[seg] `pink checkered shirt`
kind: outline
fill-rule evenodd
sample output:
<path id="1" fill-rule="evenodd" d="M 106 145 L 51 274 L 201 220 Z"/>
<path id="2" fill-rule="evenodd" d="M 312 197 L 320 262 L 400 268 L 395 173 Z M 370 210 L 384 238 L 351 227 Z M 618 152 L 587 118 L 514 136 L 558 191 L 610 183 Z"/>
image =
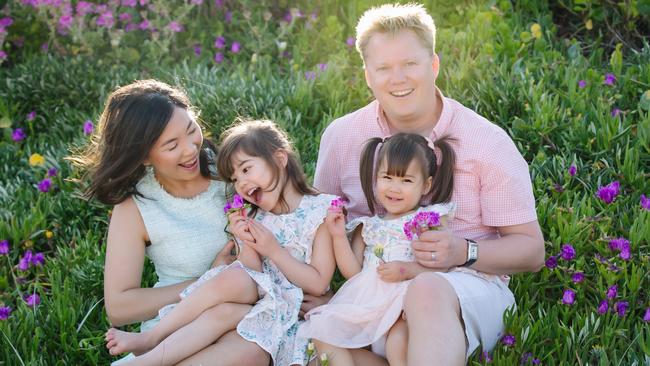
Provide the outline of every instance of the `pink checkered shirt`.
<path id="1" fill-rule="evenodd" d="M 452 199 L 457 205 L 456 217 L 450 223 L 450 227 L 458 236 L 476 239 L 490 239 L 498 237 L 497 227 L 528 223 L 537 219 L 531 181 L 528 171 L 528 166 L 511 139 L 504 130 L 452 99 L 444 97 L 439 91 L 443 104 L 441 115 L 430 136 L 433 141 L 447 134 L 457 141 L 452 142 L 457 158 L 454 174 L 454 188 Z M 322 135 L 314 181 L 314 186 L 322 192 L 338 195 L 350 202 L 346 205 L 351 218 L 371 215 L 359 181 L 359 164 L 362 147 L 366 140 L 373 137 L 386 137 L 391 134 L 379 103 L 375 100 L 363 108 L 337 119 L 330 124 Z"/>

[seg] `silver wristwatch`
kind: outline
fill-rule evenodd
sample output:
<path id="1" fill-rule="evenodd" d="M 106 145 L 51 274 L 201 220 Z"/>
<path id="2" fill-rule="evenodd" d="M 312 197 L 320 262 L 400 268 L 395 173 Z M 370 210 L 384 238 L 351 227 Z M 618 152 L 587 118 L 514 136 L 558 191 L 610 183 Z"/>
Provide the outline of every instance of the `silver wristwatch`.
<path id="1" fill-rule="evenodd" d="M 468 267 L 470 266 L 477 261 L 478 257 L 478 245 L 476 241 L 469 239 L 465 239 L 467 243 L 467 261 L 461 266 L 464 267 Z"/>

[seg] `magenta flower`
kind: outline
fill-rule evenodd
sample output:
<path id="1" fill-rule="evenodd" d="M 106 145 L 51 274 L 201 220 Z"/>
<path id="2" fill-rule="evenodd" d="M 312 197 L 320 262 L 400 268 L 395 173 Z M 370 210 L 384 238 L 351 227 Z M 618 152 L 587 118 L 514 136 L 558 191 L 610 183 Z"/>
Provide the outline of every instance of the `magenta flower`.
<path id="1" fill-rule="evenodd" d="M 234 53 L 239 53 L 241 48 L 241 46 L 239 42 L 233 42 L 231 46 L 231 52 Z"/>
<path id="2" fill-rule="evenodd" d="M 85 15 L 93 12 L 94 4 L 89 2 L 83 1 L 79 1 L 76 6 L 76 10 L 78 15 L 81 17 Z"/>
<path id="3" fill-rule="evenodd" d="M 39 252 L 39 253 L 34 254 L 31 259 L 31 264 L 35 266 L 41 266 L 45 263 L 45 259 L 44 254 Z"/>
<path id="4" fill-rule="evenodd" d="M 6 28 L 13 24 L 13 19 L 10 17 L 4 17 L 0 19 L 0 28 Z"/>
<path id="5" fill-rule="evenodd" d="M 620 192 L 620 183 L 617 181 L 615 181 L 605 186 L 600 186 L 598 189 L 598 197 L 604 202 L 608 204 L 612 203 L 616 197 Z"/>
<path id="6" fill-rule="evenodd" d="M 353 47 L 355 44 L 355 38 L 353 37 L 348 37 L 346 41 L 347 46 L 349 47 Z"/>
<path id="7" fill-rule="evenodd" d="M 132 20 L 132 16 L 130 13 L 126 12 L 122 13 L 118 17 L 121 22 L 126 23 Z"/>
<path id="8" fill-rule="evenodd" d="M 640 198 L 640 204 L 643 209 L 648 210 L 650 211 L 650 197 L 646 197 L 645 193 L 644 195 L 643 193 Z"/>
<path id="9" fill-rule="evenodd" d="M 101 13 L 98 17 L 96 21 L 96 24 L 101 27 L 108 28 L 112 28 L 114 24 L 114 22 L 113 13 L 110 11 L 106 11 Z"/>
<path id="10" fill-rule="evenodd" d="M 225 0 L 215 0 L 215 6 L 218 8 L 222 8 L 225 2 Z"/>
<path id="11" fill-rule="evenodd" d="M 149 29 L 150 26 L 148 20 L 144 19 L 138 26 L 140 30 L 145 30 Z"/>
<path id="12" fill-rule="evenodd" d="M 40 48 L 42 52 L 47 52 L 49 50 L 49 46 L 47 42 L 46 42 L 42 44 Z"/>
<path id="13" fill-rule="evenodd" d="M 122 0 L 122 6 L 129 7 L 135 7 L 137 4 L 137 0 Z"/>
<path id="14" fill-rule="evenodd" d="M 553 269 L 557 267 L 557 257 L 555 256 L 550 256 L 545 262 L 545 266 L 549 269 Z"/>
<path id="15" fill-rule="evenodd" d="M 220 64 L 224 61 L 224 57 L 223 53 L 219 52 L 217 52 L 214 57 L 214 61 L 218 64 Z"/>
<path id="16" fill-rule="evenodd" d="M 317 66 L 321 72 L 326 70 L 328 66 L 328 64 L 326 63 L 321 63 L 317 64 Z"/>
<path id="17" fill-rule="evenodd" d="M 33 121 L 35 119 L 36 115 L 36 111 L 32 111 L 27 114 L 26 119 L 28 121 Z"/>
<path id="18" fill-rule="evenodd" d="M 57 168 L 53 167 L 53 168 L 48 169 L 47 173 L 47 177 L 52 177 L 56 176 L 58 172 Z"/>
<path id="19" fill-rule="evenodd" d="M 625 260 L 629 260 L 631 255 L 630 250 L 630 242 L 625 238 L 622 237 L 620 238 L 610 240 L 609 245 L 610 249 L 614 251 L 619 251 L 619 257 Z"/>
<path id="20" fill-rule="evenodd" d="M 225 15 L 224 19 L 226 23 L 231 23 L 232 21 L 233 15 L 232 11 L 227 11 L 225 14 Z"/>
<path id="21" fill-rule="evenodd" d="M 612 117 L 617 117 L 621 112 L 621 110 L 620 109 L 615 107 L 615 108 L 612 109 L 611 114 Z"/>
<path id="22" fill-rule="evenodd" d="M 83 133 L 86 135 L 91 135 L 94 129 L 94 126 L 91 120 L 86 120 L 83 125 Z"/>
<path id="23" fill-rule="evenodd" d="M 563 294 L 562 299 L 562 303 L 566 305 L 573 305 L 575 302 L 575 295 L 576 295 L 574 291 L 570 289 L 566 289 Z"/>
<path id="24" fill-rule="evenodd" d="M 12 131 L 12 140 L 15 142 L 19 142 L 25 139 L 26 138 L 26 134 L 25 134 L 23 129 L 21 128 L 17 128 Z"/>
<path id="25" fill-rule="evenodd" d="M 564 260 L 569 261 L 575 258 L 576 253 L 575 250 L 571 244 L 564 244 L 561 249 L 561 256 Z"/>
<path id="26" fill-rule="evenodd" d="M 176 33 L 184 31 L 183 30 L 183 26 L 179 23 L 176 21 L 171 21 L 167 26 L 167 28 Z"/>
<path id="27" fill-rule="evenodd" d="M 507 346 L 514 346 L 516 343 L 516 338 L 514 335 L 510 334 L 505 334 L 501 339 L 501 343 Z"/>
<path id="28" fill-rule="evenodd" d="M 579 88 L 581 88 L 581 89 L 586 87 L 587 83 L 585 80 L 579 80 L 578 83 Z"/>
<path id="29" fill-rule="evenodd" d="M 5 306 L 0 306 L 0 320 L 7 320 L 10 315 L 12 311 L 11 307 Z"/>
<path id="30" fill-rule="evenodd" d="M 314 80 L 316 77 L 316 73 L 312 71 L 307 71 L 304 73 L 306 81 L 307 80 Z"/>
<path id="31" fill-rule="evenodd" d="M 573 164 L 569 167 L 568 172 L 571 177 L 575 176 L 577 172 L 577 167 Z"/>
<path id="32" fill-rule="evenodd" d="M 23 255 L 19 261 L 18 268 L 21 271 L 25 271 L 27 270 L 31 267 L 32 263 L 32 257 L 33 255 L 31 250 L 27 250 Z"/>
<path id="33" fill-rule="evenodd" d="M 617 297 L 617 285 L 612 285 L 614 286 L 609 287 L 606 293 L 607 298 L 610 299 L 615 299 L 613 298 Z"/>
<path id="34" fill-rule="evenodd" d="M 483 351 L 480 356 L 480 361 L 484 363 L 492 363 L 493 360 L 488 351 Z"/>
<path id="35" fill-rule="evenodd" d="M 44 193 L 47 193 L 51 189 L 52 183 L 51 179 L 47 178 L 46 178 L 37 184 L 37 186 L 38 190 Z"/>
<path id="36" fill-rule="evenodd" d="M 626 301 L 620 301 L 615 303 L 614 308 L 620 318 L 624 317 L 628 309 L 629 305 L 630 304 Z"/>
<path id="37" fill-rule="evenodd" d="M 9 252 L 10 247 L 9 245 L 9 241 L 7 240 L 1 240 L 0 243 L 0 255 L 7 255 Z"/>
<path id="38" fill-rule="evenodd" d="M 61 30 L 67 30 L 71 28 L 73 21 L 73 17 L 70 15 L 63 15 L 59 18 L 58 25 Z"/>
<path id="39" fill-rule="evenodd" d="M 646 307 L 645 313 L 643 317 L 643 321 L 647 323 L 648 322 L 650 322 L 650 307 L 648 307 L 647 309 Z"/>
<path id="40" fill-rule="evenodd" d="M 577 272 L 572 275 L 572 280 L 574 283 L 578 283 L 582 282 L 585 278 L 585 276 L 583 272 Z"/>
<path id="41" fill-rule="evenodd" d="M 616 79 L 615 75 L 611 73 L 608 73 L 605 75 L 604 84 L 607 85 L 613 86 L 615 84 L 616 80 Z"/>
<path id="42" fill-rule="evenodd" d="M 204 0 L 191 0 L 191 4 L 194 5 L 202 5 L 203 1 Z"/>
<path id="43" fill-rule="evenodd" d="M 609 309 L 609 305 L 607 300 L 602 300 L 599 305 L 597 309 L 597 312 L 602 315 L 603 314 L 605 314 Z"/>
<path id="44" fill-rule="evenodd" d="M 293 18 L 291 14 L 291 12 L 287 12 L 282 19 L 288 23 L 290 23 L 291 22 Z"/>
<path id="45" fill-rule="evenodd" d="M 226 43 L 225 37 L 221 36 L 217 36 L 214 43 L 214 47 L 218 49 L 222 49 L 225 47 Z"/>
<path id="46" fill-rule="evenodd" d="M 5 60 L 8 56 L 6 52 L 1 50 L 0 51 L 0 61 L 3 60 Z"/>
<path id="47" fill-rule="evenodd" d="M 345 202 L 346 201 L 342 199 L 344 198 L 338 197 L 337 198 L 331 201 L 330 203 L 330 207 L 335 208 L 340 208 L 344 207 Z"/>
<path id="48" fill-rule="evenodd" d="M 195 44 L 193 47 L 193 50 L 196 57 L 200 56 L 202 52 L 202 48 L 199 44 Z"/>
<path id="49" fill-rule="evenodd" d="M 224 207 L 224 212 L 227 215 L 232 214 L 230 213 L 236 212 L 243 209 L 246 210 L 249 208 L 249 204 L 243 199 L 243 197 L 238 194 L 234 194 L 232 202 L 227 202 L 225 206 Z"/>
<path id="50" fill-rule="evenodd" d="M 138 29 L 138 25 L 134 23 L 127 23 L 125 27 L 125 32 L 130 32 L 135 30 Z"/>
<path id="51" fill-rule="evenodd" d="M 39 305 L 41 301 L 40 298 L 41 297 L 37 294 L 35 293 L 31 295 L 30 295 L 25 298 L 26 305 L 33 308 Z"/>

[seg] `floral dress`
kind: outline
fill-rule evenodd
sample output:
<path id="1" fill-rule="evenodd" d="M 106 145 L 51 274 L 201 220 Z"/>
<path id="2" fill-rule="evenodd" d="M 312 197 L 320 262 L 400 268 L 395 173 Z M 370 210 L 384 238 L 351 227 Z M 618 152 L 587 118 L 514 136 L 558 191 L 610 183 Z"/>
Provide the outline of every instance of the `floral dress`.
<path id="1" fill-rule="evenodd" d="M 306 315 L 307 321 L 301 324 L 298 335 L 302 337 L 316 339 L 335 346 L 351 349 L 372 345 L 372 351 L 385 356 L 385 338 L 387 333 L 399 318 L 403 309 L 403 300 L 411 281 L 385 282 L 378 276 L 376 269 L 381 262 L 402 261 L 411 262 L 415 260 L 411 247 L 411 242 L 404 233 L 404 224 L 420 212 L 436 212 L 441 215 L 452 215 L 455 205 L 451 204 L 437 204 L 419 208 L 413 213 L 394 219 L 387 220 L 377 216 L 356 218 L 347 225 L 347 229 L 350 233 L 359 225 L 363 225 L 361 235 L 366 245 L 362 271 L 349 279 L 339 290 L 329 303 L 313 309 Z M 377 246 L 383 246 L 383 253 L 380 258 L 375 254 Z"/>
<path id="2" fill-rule="evenodd" d="M 257 284 L 260 298 L 250 311 L 240 322 L 237 327 L 238 334 L 248 341 L 254 342 L 271 355 L 275 366 L 306 365 L 306 350 L 308 339 L 296 337 L 299 323 L 298 316 L 303 297 L 303 290 L 290 282 L 268 257 L 262 259 L 262 273 L 248 268 L 237 261 L 230 265 L 242 267 Z M 254 218 L 271 231 L 282 247 L 286 248 L 293 257 L 309 265 L 312 255 L 312 246 L 317 229 L 324 222 L 330 203 L 337 196 L 322 194 L 313 196 L 305 195 L 296 209 L 291 213 L 279 215 L 268 212 L 259 212 Z M 181 297 L 185 298 L 195 289 L 230 266 L 220 266 L 210 270 L 181 293 Z M 170 312 L 171 306 L 161 309 L 161 317 Z"/>

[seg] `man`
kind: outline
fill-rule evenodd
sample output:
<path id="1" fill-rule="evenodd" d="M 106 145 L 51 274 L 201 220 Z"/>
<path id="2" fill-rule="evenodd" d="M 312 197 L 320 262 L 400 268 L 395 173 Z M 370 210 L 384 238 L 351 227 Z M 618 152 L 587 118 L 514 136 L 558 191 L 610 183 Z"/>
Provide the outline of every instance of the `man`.
<path id="1" fill-rule="evenodd" d="M 412 244 L 417 261 L 432 270 L 417 277 L 412 281 L 405 299 L 404 310 L 409 329 L 407 354 L 409 365 L 462 365 L 478 346 L 487 351 L 495 345 L 503 329 L 502 317 L 505 310 L 514 305 L 514 298 L 507 286 L 507 274 L 540 270 L 544 260 L 544 241 L 537 219 L 528 166 L 510 138 L 502 129 L 452 99 L 445 97 L 435 85 L 439 72 L 439 59 L 435 52 L 435 26 L 432 18 L 421 5 L 386 5 L 366 11 L 357 24 L 356 46 L 363 60 L 367 84 L 376 99 L 366 106 L 331 123 L 322 136 L 315 176 L 315 187 L 324 192 L 342 196 L 349 201 L 347 208 L 351 217 L 370 214 L 361 188 L 359 176 L 359 160 L 363 143 L 370 137 L 386 137 L 398 132 L 418 133 L 435 140 L 447 134 L 455 140 L 456 161 L 453 198 L 458 208 L 449 230 L 427 232 Z M 320 302 L 316 299 L 306 297 L 305 310 Z M 364 364 L 372 357 L 365 355 Z"/>

